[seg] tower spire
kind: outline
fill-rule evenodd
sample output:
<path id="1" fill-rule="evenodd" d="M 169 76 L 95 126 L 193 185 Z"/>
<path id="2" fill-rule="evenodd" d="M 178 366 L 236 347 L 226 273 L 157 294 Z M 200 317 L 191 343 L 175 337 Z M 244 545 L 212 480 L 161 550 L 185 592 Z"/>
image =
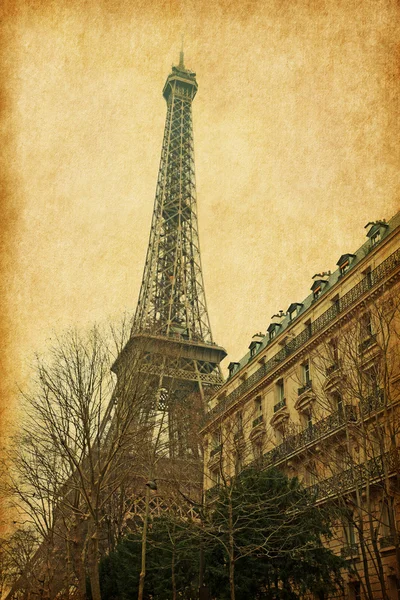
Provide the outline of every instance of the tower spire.
<path id="1" fill-rule="evenodd" d="M 181 46 L 180 57 L 178 68 L 181 70 L 183 70 L 185 69 L 184 64 L 184 34 L 182 34 L 181 42 Z"/>

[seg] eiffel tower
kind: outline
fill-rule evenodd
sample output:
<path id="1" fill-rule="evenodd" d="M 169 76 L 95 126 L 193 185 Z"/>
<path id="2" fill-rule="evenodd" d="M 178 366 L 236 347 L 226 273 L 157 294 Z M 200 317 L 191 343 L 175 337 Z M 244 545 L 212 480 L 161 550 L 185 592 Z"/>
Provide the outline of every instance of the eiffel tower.
<path id="1" fill-rule="evenodd" d="M 149 243 L 139 297 L 130 338 L 113 367 L 117 376 L 121 364 L 132 357 L 139 346 L 145 354 L 145 363 L 140 370 L 154 378 L 154 384 L 158 392 L 156 409 L 167 410 L 169 426 L 169 455 L 177 457 L 197 453 L 185 436 L 186 421 L 197 416 L 189 413 L 199 410 L 188 400 L 197 394 L 201 399 L 203 410 L 208 395 L 223 383 L 219 363 L 226 355 L 225 350 L 213 342 L 206 302 L 201 264 L 198 230 L 192 119 L 192 104 L 198 89 L 196 74 L 185 67 L 182 49 L 178 66 L 173 66 L 164 86 L 163 95 L 167 104 L 167 111 Z M 178 417 L 174 408 L 178 404 L 186 408 Z"/>
<path id="2" fill-rule="evenodd" d="M 139 299 L 129 340 L 111 368 L 117 376 L 117 385 L 101 426 L 102 434 L 107 425 L 113 422 L 112 411 L 119 398 L 119 390 L 126 382 L 127 364 L 139 369 L 138 382 L 142 373 L 147 384 L 151 380 L 148 411 L 151 423 L 156 423 L 155 413 L 159 412 L 167 416 L 167 439 L 163 449 L 165 460 L 161 467 L 165 470 L 165 461 L 185 471 L 183 480 L 189 481 L 198 492 L 201 487 L 201 459 L 196 439 L 192 439 L 188 433 L 199 424 L 208 395 L 223 383 L 219 363 L 226 355 L 225 350 L 213 342 L 206 304 L 201 266 L 197 219 L 192 120 L 192 102 L 198 89 L 195 73 L 185 68 L 183 51 L 178 66 L 173 66 L 163 89 L 163 95 L 167 103 L 167 112 L 149 244 Z M 150 475 L 143 473 L 133 487 L 138 483 L 137 498 L 129 514 L 135 519 L 143 519 L 146 509 L 146 501 L 143 495 L 143 477 Z M 155 516 L 176 508 L 166 489 L 163 494 L 151 500 L 151 513 Z M 28 566 L 41 576 L 48 543 L 43 541 Z M 28 569 L 16 581 L 8 594 L 8 600 L 25 590 L 25 597 L 29 597 Z M 62 589 L 64 573 L 60 567 L 52 583 L 53 597 Z M 55 548 L 54 561 L 63 556 L 60 544 Z"/>

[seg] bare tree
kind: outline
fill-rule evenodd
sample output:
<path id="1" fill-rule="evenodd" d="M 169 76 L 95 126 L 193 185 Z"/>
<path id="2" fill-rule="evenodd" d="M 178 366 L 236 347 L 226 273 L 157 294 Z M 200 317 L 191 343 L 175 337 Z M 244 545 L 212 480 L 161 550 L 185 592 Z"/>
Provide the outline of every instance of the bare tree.
<path id="1" fill-rule="evenodd" d="M 89 572 L 93 600 L 100 600 L 98 564 L 100 546 L 107 524 L 108 510 L 112 497 L 127 483 L 140 476 L 140 454 L 149 442 L 151 432 L 147 420 L 148 409 L 154 389 L 149 377 L 141 372 L 142 352 L 139 346 L 130 355 L 130 360 L 119 366 L 117 386 L 110 371 L 113 355 L 103 333 L 95 327 L 85 336 L 73 331 L 58 339 L 45 357 L 38 357 L 35 366 L 35 380 L 31 390 L 23 395 L 26 417 L 14 447 L 11 489 L 14 505 L 36 529 L 45 543 L 49 557 L 46 578 L 46 593 L 49 597 L 61 584 L 53 581 L 51 552 L 59 553 L 67 540 L 68 564 L 74 565 L 81 597 L 85 595 L 85 568 Z"/>
<path id="2" fill-rule="evenodd" d="M 39 541 L 36 532 L 25 526 L 19 529 L 0 540 L 0 598 L 9 590 L 16 578 L 23 576 L 30 579 L 32 586 L 39 590 L 42 582 L 35 576 L 35 572 L 30 568 L 32 559 L 38 546 Z"/>

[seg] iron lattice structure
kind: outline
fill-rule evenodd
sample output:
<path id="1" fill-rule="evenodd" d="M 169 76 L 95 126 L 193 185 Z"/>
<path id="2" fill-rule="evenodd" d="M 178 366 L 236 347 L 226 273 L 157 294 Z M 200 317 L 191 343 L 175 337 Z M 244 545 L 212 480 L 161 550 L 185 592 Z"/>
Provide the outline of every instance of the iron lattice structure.
<path id="1" fill-rule="evenodd" d="M 149 244 L 141 289 L 132 332 L 144 332 L 169 337 L 178 335 L 193 341 L 212 342 L 212 335 L 207 311 L 201 265 L 197 217 L 192 116 L 192 103 L 198 88 L 194 73 L 184 68 L 182 52 L 179 67 L 173 67 L 163 90 L 163 95 L 167 102 L 167 113 Z"/>
<path id="2" fill-rule="evenodd" d="M 190 421 L 196 420 L 208 394 L 223 382 L 219 364 L 226 354 L 225 350 L 213 343 L 205 296 L 201 264 L 197 215 L 192 114 L 192 103 L 198 88 L 195 73 L 184 67 L 183 52 L 181 52 L 179 66 L 173 66 L 163 89 L 163 96 L 168 104 L 149 243 L 141 287 L 130 339 L 113 368 L 116 374 L 139 347 L 145 352 L 140 371 L 154 378 L 155 391 L 149 411 L 168 412 L 168 426 L 170 439 L 175 438 L 170 456 L 185 455 L 185 432 Z"/>
<path id="3" fill-rule="evenodd" d="M 163 95 L 167 103 L 167 113 L 149 242 L 143 277 L 133 324 L 130 342 L 137 344 L 139 340 L 146 348 L 148 359 L 142 370 L 159 376 L 161 380 L 170 379 L 195 383 L 203 397 L 205 387 L 220 385 L 222 381 L 219 364 L 226 354 L 224 350 L 213 343 L 205 296 L 200 254 L 197 214 L 192 115 L 192 103 L 198 88 L 195 73 L 185 68 L 181 51 L 179 66 L 173 66 L 163 90 Z M 169 387 L 160 381 L 160 388 Z"/>

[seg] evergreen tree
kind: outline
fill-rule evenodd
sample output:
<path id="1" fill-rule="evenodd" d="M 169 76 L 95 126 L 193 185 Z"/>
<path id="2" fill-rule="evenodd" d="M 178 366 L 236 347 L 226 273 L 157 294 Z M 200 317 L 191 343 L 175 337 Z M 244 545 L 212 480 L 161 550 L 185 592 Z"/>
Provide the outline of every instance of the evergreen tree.
<path id="1" fill-rule="evenodd" d="M 289 479 L 279 470 L 273 468 L 266 471 L 247 469 L 229 485 L 222 487 L 218 497 L 212 507 L 209 526 L 205 528 L 208 538 L 206 563 L 208 580 L 213 596 L 222 600 L 228 598 L 239 600 L 253 598 L 295 600 L 310 592 L 322 598 L 324 593 L 337 587 L 341 583 L 340 570 L 344 565 L 343 560 L 324 547 L 321 540 L 330 536 L 330 526 L 329 512 L 315 506 L 309 494 L 300 484 L 296 478 Z"/>

